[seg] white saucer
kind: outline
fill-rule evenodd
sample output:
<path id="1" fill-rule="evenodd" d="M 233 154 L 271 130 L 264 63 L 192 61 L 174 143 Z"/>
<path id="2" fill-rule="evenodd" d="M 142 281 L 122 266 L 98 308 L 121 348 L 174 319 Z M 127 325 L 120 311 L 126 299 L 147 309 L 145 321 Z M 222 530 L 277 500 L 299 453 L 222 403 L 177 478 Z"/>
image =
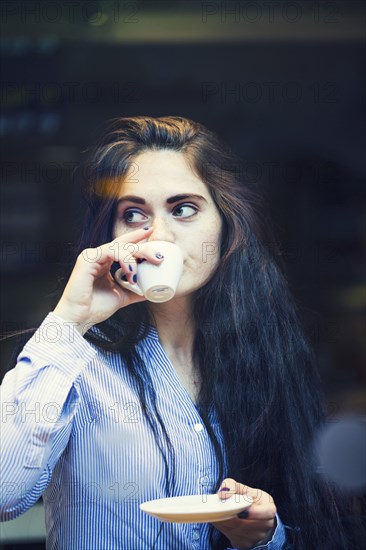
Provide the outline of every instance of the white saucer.
<path id="1" fill-rule="evenodd" d="M 252 499 L 246 495 L 235 495 L 222 502 L 217 494 L 204 495 L 197 495 L 166 498 L 148 501 L 140 504 L 140 509 L 146 513 L 163 521 L 178 523 L 204 523 L 222 521 L 232 518 L 252 504 Z"/>

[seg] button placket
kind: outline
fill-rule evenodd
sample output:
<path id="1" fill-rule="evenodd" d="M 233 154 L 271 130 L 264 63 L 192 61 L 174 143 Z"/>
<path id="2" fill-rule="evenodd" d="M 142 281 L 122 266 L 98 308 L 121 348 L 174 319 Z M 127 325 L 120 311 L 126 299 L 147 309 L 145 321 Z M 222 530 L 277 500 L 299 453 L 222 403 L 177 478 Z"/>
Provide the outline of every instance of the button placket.
<path id="1" fill-rule="evenodd" d="M 200 538 L 200 530 L 197 525 L 196 523 L 192 530 L 192 541 L 197 542 Z"/>
<path id="2" fill-rule="evenodd" d="M 207 465 L 202 465 L 199 472 L 199 476 L 197 482 L 198 493 L 203 495 L 204 500 L 204 495 L 211 494 L 213 485 L 212 474 L 212 468 Z"/>
<path id="3" fill-rule="evenodd" d="M 194 430 L 198 433 L 202 432 L 204 429 L 204 427 L 202 423 L 198 422 L 194 424 Z"/>

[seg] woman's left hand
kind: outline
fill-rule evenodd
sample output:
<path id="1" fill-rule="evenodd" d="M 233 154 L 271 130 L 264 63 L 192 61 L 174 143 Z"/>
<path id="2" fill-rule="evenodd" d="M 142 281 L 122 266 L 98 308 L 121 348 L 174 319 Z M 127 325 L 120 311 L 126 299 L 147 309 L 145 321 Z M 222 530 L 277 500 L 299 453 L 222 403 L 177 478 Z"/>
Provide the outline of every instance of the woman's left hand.
<path id="1" fill-rule="evenodd" d="M 233 496 L 234 494 L 247 495 L 253 499 L 253 504 L 244 512 L 244 516 L 248 513 L 247 517 L 243 518 L 236 517 L 228 520 L 213 523 L 213 525 L 227 537 L 234 548 L 240 550 L 247 550 L 261 544 L 266 544 L 272 537 L 275 527 L 275 523 L 276 507 L 271 496 L 267 493 L 261 490 L 252 488 L 239 483 L 233 479 L 227 478 L 222 483 L 218 493 L 221 499 L 225 500 Z"/>

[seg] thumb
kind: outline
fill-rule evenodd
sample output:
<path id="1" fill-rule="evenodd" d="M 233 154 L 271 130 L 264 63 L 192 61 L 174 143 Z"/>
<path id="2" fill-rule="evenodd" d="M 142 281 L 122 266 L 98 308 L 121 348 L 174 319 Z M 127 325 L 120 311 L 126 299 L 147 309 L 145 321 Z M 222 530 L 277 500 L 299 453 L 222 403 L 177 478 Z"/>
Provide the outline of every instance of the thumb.
<path id="1" fill-rule="evenodd" d="M 231 478 L 225 478 L 222 482 L 218 491 L 219 496 L 222 500 L 226 500 L 231 497 L 235 494 L 242 495 L 248 497 L 248 501 L 255 503 L 258 499 L 258 490 L 250 487 L 246 485 L 242 484 Z"/>

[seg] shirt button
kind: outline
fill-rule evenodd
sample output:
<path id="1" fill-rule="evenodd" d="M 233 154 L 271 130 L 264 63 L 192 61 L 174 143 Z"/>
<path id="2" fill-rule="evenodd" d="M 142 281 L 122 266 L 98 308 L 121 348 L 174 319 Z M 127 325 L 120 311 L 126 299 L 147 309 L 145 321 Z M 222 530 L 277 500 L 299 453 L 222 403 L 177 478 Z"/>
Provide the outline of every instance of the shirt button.
<path id="1" fill-rule="evenodd" d="M 195 431 L 197 432 L 201 432 L 203 429 L 203 425 L 200 423 L 196 423 L 194 426 Z"/>
<path id="2" fill-rule="evenodd" d="M 208 483 L 209 479 L 208 476 L 205 476 L 201 477 L 201 483 Z"/>
<path id="3" fill-rule="evenodd" d="M 200 533 L 198 529 L 194 529 L 192 535 L 192 539 L 196 541 L 199 540 L 200 536 Z"/>

